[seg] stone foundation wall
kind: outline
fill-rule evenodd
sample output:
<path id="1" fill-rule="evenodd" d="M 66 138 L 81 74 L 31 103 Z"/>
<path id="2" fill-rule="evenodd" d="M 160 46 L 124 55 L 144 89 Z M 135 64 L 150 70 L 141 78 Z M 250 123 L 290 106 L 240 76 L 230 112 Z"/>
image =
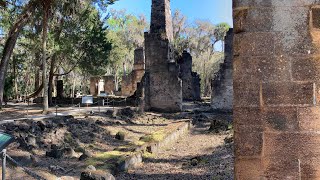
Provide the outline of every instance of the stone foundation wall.
<path id="1" fill-rule="evenodd" d="M 232 65 L 233 59 L 233 29 L 230 29 L 227 33 L 226 37 L 225 38 L 225 59 L 223 63 L 221 65 L 220 70 L 216 73 L 212 83 L 212 93 L 211 104 L 213 109 L 217 110 L 228 111 L 232 111 L 233 105 L 233 69 Z"/>
<path id="2" fill-rule="evenodd" d="M 291 179 L 320 179 L 320 133 L 319 83 L 320 71 L 319 44 L 320 36 L 320 2 L 308 0 L 270 0 L 266 1 L 256 0 L 234 0 L 234 31 L 235 35 L 234 52 L 234 112 L 235 136 L 235 178 L 239 180 L 274 179 L 278 180 Z"/>

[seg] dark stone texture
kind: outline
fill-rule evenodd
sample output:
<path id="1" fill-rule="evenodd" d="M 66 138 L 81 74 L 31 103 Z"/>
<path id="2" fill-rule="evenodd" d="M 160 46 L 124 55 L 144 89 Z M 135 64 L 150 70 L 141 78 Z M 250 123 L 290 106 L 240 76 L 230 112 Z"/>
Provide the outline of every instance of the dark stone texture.
<path id="1" fill-rule="evenodd" d="M 133 71 L 129 74 L 122 77 L 121 88 L 121 92 L 122 96 L 130 96 L 134 94 L 137 89 L 137 84 L 140 83 L 145 72 L 145 62 L 144 49 L 142 48 L 137 48 L 134 52 L 134 66 Z"/>
<path id="2" fill-rule="evenodd" d="M 233 29 L 230 29 L 227 33 L 226 37 L 225 38 L 225 58 L 224 62 L 220 65 L 220 70 L 216 73 L 212 83 L 212 93 L 211 104 L 213 109 L 223 111 L 232 111 L 233 105 Z"/>
<path id="3" fill-rule="evenodd" d="M 320 114 L 318 109 L 320 96 L 319 86 L 320 66 L 319 59 L 320 49 L 319 1 L 306 0 L 234 0 L 233 4 L 235 36 L 234 51 L 234 97 L 235 147 L 236 156 L 235 161 L 235 179 L 319 179 L 320 152 L 318 146 L 320 140 L 318 132 L 320 128 L 319 122 Z"/>
<path id="4" fill-rule="evenodd" d="M 145 33 L 145 46 L 146 68 L 146 72 L 148 76 L 145 89 L 145 109 L 163 112 L 180 112 L 182 109 L 182 82 L 179 76 L 179 67 L 174 57 L 174 52 L 172 44 L 173 36 L 170 4 L 170 0 L 153 0 L 152 3 L 151 24 L 149 33 Z"/>
<path id="5" fill-rule="evenodd" d="M 178 62 L 180 66 L 180 77 L 182 81 L 182 88 L 183 100 L 186 100 L 197 101 L 201 100 L 200 83 L 200 76 L 196 72 L 192 72 L 192 56 L 186 51 L 184 51 L 181 58 L 180 58 Z"/>

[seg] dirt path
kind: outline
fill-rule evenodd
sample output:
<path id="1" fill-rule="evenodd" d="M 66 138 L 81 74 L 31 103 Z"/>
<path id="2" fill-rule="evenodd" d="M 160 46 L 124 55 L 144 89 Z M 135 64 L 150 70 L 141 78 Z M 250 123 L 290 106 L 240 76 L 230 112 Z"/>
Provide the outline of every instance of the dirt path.
<path id="1" fill-rule="evenodd" d="M 224 140 L 228 135 L 228 133 L 218 134 L 213 134 L 208 132 L 208 124 L 202 124 L 201 126 L 193 127 L 190 132 L 190 133 L 183 137 L 171 148 L 166 149 L 155 157 L 150 158 L 145 161 L 144 164 L 137 168 L 126 173 L 118 175 L 117 179 L 134 179 L 153 180 L 157 179 L 162 180 L 166 179 L 179 180 L 189 180 L 193 179 L 210 180 L 233 180 L 233 148 L 231 144 L 225 144 Z"/>

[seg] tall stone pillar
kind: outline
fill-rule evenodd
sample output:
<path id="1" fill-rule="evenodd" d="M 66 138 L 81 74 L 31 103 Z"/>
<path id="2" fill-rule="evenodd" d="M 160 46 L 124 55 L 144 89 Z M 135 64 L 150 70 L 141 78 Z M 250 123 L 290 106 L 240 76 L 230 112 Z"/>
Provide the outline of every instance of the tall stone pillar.
<path id="1" fill-rule="evenodd" d="M 319 105 L 320 55 L 319 49 L 320 43 L 320 2 L 308 0 L 234 0 L 234 29 L 235 33 L 234 56 L 234 112 L 235 134 L 235 175 L 237 180 L 277 179 L 281 180 L 288 179 L 320 179 L 320 109 Z"/>
<path id="2" fill-rule="evenodd" d="M 97 96 L 98 94 L 98 85 L 100 78 L 98 77 L 90 77 L 90 94 L 93 96 Z"/>
<path id="3" fill-rule="evenodd" d="M 192 72 L 192 56 L 186 51 L 185 50 L 182 54 L 182 56 L 178 61 L 178 62 L 180 66 L 180 77 L 182 81 L 182 88 L 183 100 L 190 101 L 197 101 L 201 100 L 200 83 L 201 80 L 199 76 L 196 72 Z"/>
<path id="4" fill-rule="evenodd" d="M 142 77 L 144 76 L 145 70 L 145 57 L 144 48 L 137 48 L 134 52 L 134 59 L 133 76 L 134 81 L 133 84 L 133 90 L 135 91 L 137 87 L 137 83 L 141 81 Z"/>
<path id="5" fill-rule="evenodd" d="M 63 98 L 64 96 L 64 87 L 63 80 L 57 80 L 57 84 L 56 88 L 57 92 L 57 98 Z"/>
<path id="6" fill-rule="evenodd" d="M 233 107 L 233 69 L 232 65 L 233 61 L 233 29 L 231 28 L 227 33 L 225 39 L 225 43 L 224 47 L 225 51 L 225 59 L 223 63 L 222 63 L 219 71 L 216 75 L 213 81 L 212 86 L 212 93 L 211 104 L 213 109 L 216 110 L 231 112 Z"/>
<path id="7" fill-rule="evenodd" d="M 171 44 L 173 40 L 172 21 L 171 19 L 170 0 L 152 0 L 151 22 L 150 31 L 149 33 L 145 33 L 145 45 L 146 67 L 146 75 L 149 76 L 148 79 L 146 91 L 146 109 L 165 112 L 178 112 L 182 110 L 182 82 L 179 78 L 179 67 L 174 57 L 173 49 Z"/>

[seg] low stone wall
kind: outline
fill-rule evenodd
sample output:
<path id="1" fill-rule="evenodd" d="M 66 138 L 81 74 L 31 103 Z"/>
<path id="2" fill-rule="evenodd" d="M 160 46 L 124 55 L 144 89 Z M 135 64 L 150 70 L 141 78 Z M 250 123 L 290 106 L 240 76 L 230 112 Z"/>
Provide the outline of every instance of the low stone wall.
<path id="1" fill-rule="evenodd" d="M 184 124 L 180 126 L 174 131 L 166 136 L 162 141 L 158 142 L 153 142 L 147 143 L 136 149 L 136 153 L 125 159 L 125 160 L 121 165 L 120 163 L 119 170 L 122 171 L 127 171 L 128 169 L 136 167 L 139 164 L 143 162 L 143 155 L 146 151 L 153 154 L 157 154 L 162 149 L 171 145 L 175 142 L 183 135 L 189 132 L 189 130 L 191 126 L 191 122 L 189 120 L 184 123 Z"/>

